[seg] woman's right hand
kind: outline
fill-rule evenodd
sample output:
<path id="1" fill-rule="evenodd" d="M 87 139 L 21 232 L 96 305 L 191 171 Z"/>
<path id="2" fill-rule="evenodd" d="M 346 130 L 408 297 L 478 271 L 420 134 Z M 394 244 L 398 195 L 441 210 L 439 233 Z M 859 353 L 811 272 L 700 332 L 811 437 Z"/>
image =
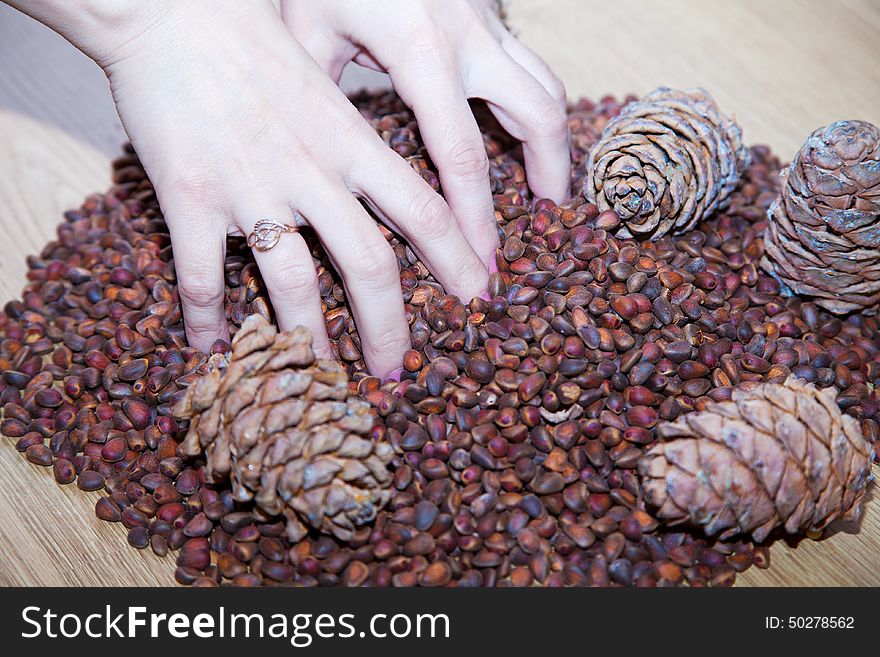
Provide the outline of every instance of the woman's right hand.
<path id="1" fill-rule="evenodd" d="M 105 68 L 122 122 L 155 188 L 170 232 L 187 335 L 191 345 L 206 351 L 216 338 L 228 338 L 224 309 L 224 249 L 227 234 L 249 234 L 259 219 L 294 224 L 294 212 L 300 213 L 317 234 L 343 280 L 361 338 L 363 356 L 371 372 L 382 377 L 399 366 L 410 341 L 394 252 L 357 197 L 377 208 L 390 228 L 402 235 L 446 290 L 468 300 L 486 290 L 488 271 L 463 235 L 446 202 L 399 156 L 389 149 L 334 83 L 288 33 L 271 1 L 248 1 L 120 3 L 109 13 L 84 23 L 67 36 Z M 312 258 L 302 236 L 283 233 L 276 246 L 255 256 L 282 330 L 302 324 L 312 331 L 317 354 L 331 355 Z"/>

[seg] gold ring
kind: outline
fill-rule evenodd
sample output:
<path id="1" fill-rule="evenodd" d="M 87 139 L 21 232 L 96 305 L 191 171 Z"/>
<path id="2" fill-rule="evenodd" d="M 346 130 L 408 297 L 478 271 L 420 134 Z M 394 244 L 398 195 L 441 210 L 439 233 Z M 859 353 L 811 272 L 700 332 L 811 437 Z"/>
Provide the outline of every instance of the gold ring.
<path id="1" fill-rule="evenodd" d="M 247 245 L 260 251 L 266 251 L 274 247 L 278 242 L 282 233 L 292 233 L 297 231 L 297 227 L 272 220 L 264 219 L 256 222 L 254 229 L 247 237 Z"/>

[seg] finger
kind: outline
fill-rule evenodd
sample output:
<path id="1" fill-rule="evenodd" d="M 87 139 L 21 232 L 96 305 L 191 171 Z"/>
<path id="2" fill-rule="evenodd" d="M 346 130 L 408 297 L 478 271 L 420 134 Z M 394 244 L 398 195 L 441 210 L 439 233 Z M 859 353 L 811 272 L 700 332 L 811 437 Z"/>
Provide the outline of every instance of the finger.
<path id="1" fill-rule="evenodd" d="M 332 358 L 333 354 L 327 334 L 316 271 L 310 251 L 302 236 L 297 233 L 282 233 L 276 245 L 265 251 L 254 250 L 254 256 L 267 289 L 280 330 L 288 330 L 301 325 L 312 333 L 314 351 L 319 358 Z M 243 231 L 248 234 L 253 230 L 253 224 L 257 218 L 272 218 L 282 223 L 292 224 L 289 208 L 283 206 L 271 214 L 253 215 L 239 222 Z"/>
<path id="2" fill-rule="evenodd" d="M 489 175 L 489 163 L 481 133 L 461 87 L 461 82 L 452 69 L 439 65 L 431 75 L 425 75 L 422 68 L 403 66 L 392 73 L 392 81 L 399 95 L 413 110 L 418 121 L 419 130 L 429 153 L 438 170 L 445 198 L 465 238 L 485 265 L 493 255 L 498 243 Z"/>
<path id="3" fill-rule="evenodd" d="M 501 46 L 513 59 L 532 75 L 557 102 L 563 109 L 567 109 L 567 98 L 565 86 L 543 59 L 521 41 L 505 30 L 500 41 Z"/>
<path id="4" fill-rule="evenodd" d="M 357 48 L 349 42 L 339 37 L 331 27 L 325 22 L 317 19 L 317 13 L 306 11 L 297 13 L 293 3 L 282 2 L 280 7 L 282 19 L 294 39 L 304 48 L 320 67 L 334 82 L 338 84 L 345 66 L 356 54 Z"/>
<path id="5" fill-rule="evenodd" d="M 567 110 L 567 98 L 565 88 L 561 81 L 541 57 L 512 34 L 499 16 L 497 4 L 494 0 L 489 0 L 477 8 L 488 31 L 494 40 L 518 63 L 532 75 L 563 108 Z"/>
<path id="6" fill-rule="evenodd" d="M 365 141 L 366 147 L 354 157 L 347 177 L 349 186 L 382 216 L 387 225 L 405 238 L 410 246 L 448 293 L 456 295 L 467 302 L 485 292 L 488 281 L 487 267 L 468 242 L 448 205 L 410 166 L 406 161 L 389 150 L 381 140 L 377 138 Z"/>
<path id="7" fill-rule="evenodd" d="M 361 340 L 362 354 L 368 368 L 374 375 L 383 377 L 401 365 L 404 354 L 411 344 L 401 291 L 398 266 L 396 256 L 372 219 L 343 184 L 313 179 L 308 191 L 296 203 L 297 208 L 308 220 L 317 233 L 343 280 Z"/>
<path id="8" fill-rule="evenodd" d="M 566 199 L 570 191 L 570 156 L 567 117 L 564 108 L 524 67 L 517 62 L 498 44 L 492 42 L 482 49 L 475 66 L 466 73 L 465 94 L 486 100 L 492 112 L 507 131 L 522 142 L 529 186 L 536 196 L 549 198 L 558 203 Z"/>
<path id="9" fill-rule="evenodd" d="M 169 223 L 169 232 L 172 240 L 174 261 L 187 339 L 190 345 L 206 353 L 210 351 L 212 344 L 218 339 L 230 340 L 225 313 L 225 283 L 224 278 L 225 236 L 218 232 L 199 230 L 198 222 L 176 219 Z M 174 215 L 166 211 L 169 217 Z"/>

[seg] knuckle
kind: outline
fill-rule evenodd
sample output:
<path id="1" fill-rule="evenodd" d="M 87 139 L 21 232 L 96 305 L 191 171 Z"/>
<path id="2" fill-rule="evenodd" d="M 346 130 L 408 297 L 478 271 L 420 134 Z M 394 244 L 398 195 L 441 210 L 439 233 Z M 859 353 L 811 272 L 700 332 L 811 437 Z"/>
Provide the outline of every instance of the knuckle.
<path id="1" fill-rule="evenodd" d="M 403 32 L 408 35 L 406 39 L 401 40 L 402 47 L 414 71 L 432 70 L 440 63 L 451 61 L 453 57 L 452 53 L 453 47 L 450 35 L 429 16 L 420 14 L 412 19 Z M 416 6 L 421 3 L 411 3 Z"/>
<path id="2" fill-rule="evenodd" d="M 383 239 L 381 244 L 372 240 L 360 240 L 353 245 L 351 251 L 351 270 L 348 274 L 356 276 L 363 284 L 372 289 L 378 289 L 390 286 L 399 286 L 397 259 L 389 245 Z"/>
<path id="3" fill-rule="evenodd" d="M 406 35 L 412 44 L 426 43 L 430 43 L 437 30 L 435 23 L 432 16 L 432 11 L 428 4 L 423 2 L 408 2 L 397 18 L 401 21 L 401 32 Z"/>
<path id="4" fill-rule="evenodd" d="M 467 142 L 459 142 L 450 149 L 446 163 L 451 174 L 470 182 L 482 182 L 488 179 L 489 173 L 489 165 L 488 158 L 482 143 L 478 144 Z"/>
<path id="5" fill-rule="evenodd" d="M 285 260 L 274 268 L 273 274 L 278 280 L 277 291 L 289 301 L 298 301 L 310 298 L 317 294 L 318 288 L 316 271 L 312 263 L 304 260 L 291 258 Z"/>
<path id="6" fill-rule="evenodd" d="M 567 134 L 568 126 L 566 113 L 562 106 L 548 96 L 545 102 L 538 103 L 535 108 L 535 112 L 532 121 L 532 128 L 537 137 L 549 139 L 564 139 Z"/>
<path id="7" fill-rule="evenodd" d="M 477 295 L 484 290 L 488 280 L 486 271 L 477 259 L 471 257 L 467 254 L 462 254 L 449 263 L 449 280 L 448 285 L 450 292 L 457 295 L 466 304 L 472 297 Z"/>
<path id="8" fill-rule="evenodd" d="M 224 301 L 225 289 L 223 284 L 207 273 L 200 273 L 196 272 L 181 279 L 178 285 L 178 291 L 184 306 L 189 305 L 195 307 L 204 308 L 218 306 Z"/>
<path id="9" fill-rule="evenodd" d="M 198 343 L 205 343 L 208 345 L 201 349 L 206 352 L 210 347 L 210 344 L 220 332 L 219 328 L 213 325 L 209 325 L 205 320 L 191 319 L 186 322 L 185 329 L 186 334 L 192 346 L 198 346 Z"/>
<path id="10" fill-rule="evenodd" d="M 207 171 L 203 166 L 197 166 L 187 167 L 178 167 L 177 172 L 161 179 L 161 187 L 165 197 L 172 199 L 174 205 L 193 206 L 213 205 L 219 187 L 212 172 Z"/>
<path id="11" fill-rule="evenodd" d="M 427 190 L 415 198 L 411 206 L 407 227 L 412 234 L 420 238 L 428 240 L 445 235 L 449 230 L 454 220 L 446 203 L 440 195 L 431 190 Z"/>
<path id="12" fill-rule="evenodd" d="M 403 355 L 411 346 L 411 342 L 409 332 L 406 328 L 405 323 L 389 323 L 379 328 L 377 336 L 371 338 L 367 349 L 377 354 L 386 354 Z"/>
<path id="13" fill-rule="evenodd" d="M 556 75 L 551 73 L 551 75 L 548 81 L 549 91 L 554 100 L 563 108 L 567 106 L 567 93 L 564 84 Z"/>
<path id="14" fill-rule="evenodd" d="M 312 160 L 311 153 L 308 151 L 297 137 L 289 134 L 284 134 L 274 141 L 273 148 L 278 152 L 280 160 L 286 163 L 296 163 L 301 166 L 305 165 L 310 166 Z"/>

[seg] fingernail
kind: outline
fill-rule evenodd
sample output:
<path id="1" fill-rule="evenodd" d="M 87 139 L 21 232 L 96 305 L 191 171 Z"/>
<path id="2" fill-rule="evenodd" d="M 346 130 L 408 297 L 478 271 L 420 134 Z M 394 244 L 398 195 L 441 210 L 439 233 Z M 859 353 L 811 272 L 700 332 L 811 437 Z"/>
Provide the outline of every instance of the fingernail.
<path id="1" fill-rule="evenodd" d="M 391 381 L 400 382 L 401 377 L 403 372 L 403 367 L 399 367 L 391 371 L 386 377 L 385 381 Z"/>

